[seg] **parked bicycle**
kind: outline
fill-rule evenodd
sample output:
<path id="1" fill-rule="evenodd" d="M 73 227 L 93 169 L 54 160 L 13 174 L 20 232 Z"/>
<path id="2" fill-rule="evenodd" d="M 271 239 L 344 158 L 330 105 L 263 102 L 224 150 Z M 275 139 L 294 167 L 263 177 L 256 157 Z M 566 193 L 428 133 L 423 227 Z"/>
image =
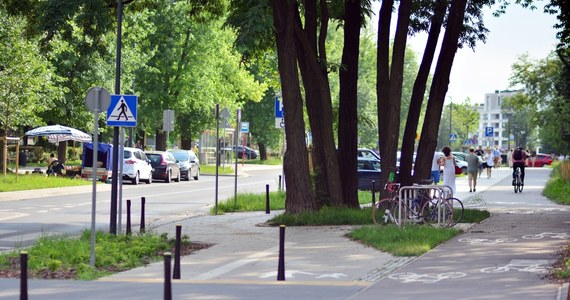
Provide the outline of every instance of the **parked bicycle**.
<path id="1" fill-rule="evenodd" d="M 436 197 L 436 191 L 432 196 L 432 190 L 428 189 L 419 189 L 415 194 L 411 201 L 400 201 L 398 193 L 400 185 L 396 183 L 388 183 L 385 187 L 389 193 L 389 197 L 380 200 L 373 207 L 373 218 L 374 224 L 388 224 L 392 223 L 398 225 L 402 222 L 410 221 L 415 223 L 438 224 L 442 226 L 452 226 L 458 223 L 462 218 L 464 211 L 463 203 L 459 199 L 451 197 L 447 198 Z"/>
<path id="2" fill-rule="evenodd" d="M 520 167 L 517 167 L 515 170 L 515 175 L 513 187 L 514 187 L 514 193 L 521 192 L 523 191 L 524 184 L 523 186 L 521 175 L 521 171 Z"/>

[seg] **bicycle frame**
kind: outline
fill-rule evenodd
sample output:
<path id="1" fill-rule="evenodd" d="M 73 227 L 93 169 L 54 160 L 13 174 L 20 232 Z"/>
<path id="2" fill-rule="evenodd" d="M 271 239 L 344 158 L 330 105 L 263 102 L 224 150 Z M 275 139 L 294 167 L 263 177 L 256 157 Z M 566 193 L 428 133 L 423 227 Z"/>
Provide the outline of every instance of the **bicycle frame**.
<path id="1" fill-rule="evenodd" d="M 423 193 L 423 195 L 434 192 L 430 201 L 436 201 L 435 204 L 438 208 L 437 217 L 437 222 L 439 226 L 446 225 L 442 222 L 446 219 L 445 199 L 452 198 L 453 196 L 451 187 L 444 185 L 416 185 L 403 187 L 399 191 L 399 214 L 400 220 L 397 221 L 400 227 L 406 220 L 406 218 L 402 219 L 402 207 L 409 207 L 413 208 L 413 199 L 418 197 L 418 194 Z M 418 217 L 420 213 L 415 212 Z"/>

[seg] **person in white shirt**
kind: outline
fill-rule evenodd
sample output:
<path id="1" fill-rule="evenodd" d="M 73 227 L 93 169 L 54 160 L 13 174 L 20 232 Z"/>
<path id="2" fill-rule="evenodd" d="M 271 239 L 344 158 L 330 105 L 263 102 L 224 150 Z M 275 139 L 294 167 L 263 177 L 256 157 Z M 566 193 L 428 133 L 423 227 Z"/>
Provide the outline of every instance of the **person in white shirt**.
<path id="1" fill-rule="evenodd" d="M 443 153 L 435 151 L 434 154 L 432 161 L 431 174 L 431 180 L 432 178 L 434 184 L 438 184 L 440 180 L 440 163 L 443 156 L 444 156 Z"/>

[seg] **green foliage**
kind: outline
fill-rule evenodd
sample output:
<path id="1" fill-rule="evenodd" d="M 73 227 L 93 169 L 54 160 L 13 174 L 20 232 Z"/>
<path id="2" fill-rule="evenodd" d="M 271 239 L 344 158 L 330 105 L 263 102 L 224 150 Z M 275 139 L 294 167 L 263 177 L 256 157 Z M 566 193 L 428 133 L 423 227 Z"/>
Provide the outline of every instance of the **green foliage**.
<path id="1" fill-rule="evenodd" d="M 566 205 L 570 205 L 570 162 L 566 161 L 562 163 L 556 164 L 551 174 L 551 177 L 544 188 L 543 193 L 546 197 L 553 201 L 557 203 Z"/>
<path id="2" fill-rule="evenodd" d="M 10 174 L 0 177 L 0 192 L 4 192 L 26 190 L 30 190 L 72 186 L 89 185 L 93 184 L 89 181 L 63 177 L 52 177 L 54 176 L 47 177 L 45 174 L 47 168 L 42 168 L 43 174 L 34 174 L 20 175 L 16 178 L 15 174 Z"/>
<path id="3" fill-rule="evenodd" d="M 268 221 L 274 225 L 301 226 L 335 225 L 351 225 L 372 224 L 372 209 L 370 208 L 357 209 L 347 208 L 323 207 L 318 213 L 311 212 L 296 214 L 281 214 Z"/>
<path id="4" fill-rule="evenodd" d="M 427 252 L 444 242 L 459 234 L 462 231 L 452 228 L 439 228 L 428 226 L 411 225 L 407 226 L 399 227 L 392 225 L 387 226 L 366 226 L 352 231 L 348 236 L 374 248 L 390 253 L 396 256 L 418 256 Z"/>
<path id="5" fill-rule="evenodd" d="M 473 135 L 477 133 L 479 121 L 479 114 L 469 98 L 467 98 L 461 103 L 455 103 L 445 106 L 440 123 L 438 138 L 438 149 L 449 145 L 449 128 L 451 122 L 452 133 L 457 134 L 458 138 L 456 142 L 452 145 L 452 149 L 461 149 L 464 140 L 473 139 Z M 451 121 L 450 118 L 450 108 L 451 110 Z"/>
<path id="6" fill-rule="evenodd" d="M 90 247 L 91 235 L 89 230 L 84 230 L 80 237 L 56 236 L 44 236 L 39 238 L 35 245 L 28 249 L 28 267 L 31 277 L 45 271 L 70 271 L 75 270 L 75 279 L 92 280 L 113 273 L 141 266 L 151 262 L 159 260 L 162 253 L 170 250 L 174 244 L 174 240 L 168 238 L 166 234 L 159 235 L 151 232 L 132 235 L 115 235 L 101 232 L 97 232 L 95 253 L 96 259 L 95 269 L 89 266 L 91 248 Z M 6 269 L 11 267 L 10 260 L 17 257 L 18 253 L 13 252 L 0 255 L 0 269 Z M 187 237 L 182 241 L 186 244 L 190 242 Z"/>
<path id="7" fill-rule="evenodd" d="M 52 99 L 61 97 L 61 90 L 55 87 L 59 80 L 46 59 L 40 55 L 36 40 L 27 40 L 23 38 L 26 22 L 22 18 L 9 16 L 0 8 L 0 52 L 0 91 L 0 128 L 6 130 L 15 129 L 19 126 L 34 126 L 43 123 L 38 114 L 54 106 Z"/>
<path id="8" fill-rule="evenodd" d="M 218 209 L 217 214 L 222 214 L 227 212 L 260 211 L 265 211 L 266 207 L 266 193 L 238 193 L 237 201 L 232 197 L 218 203 Z M 283 210 L 285 207 L 285 192 L 269 192 L 270 202 L 270 210 Z M 211 208 L 211 214 L 216 214 L 215 207 Z"/>

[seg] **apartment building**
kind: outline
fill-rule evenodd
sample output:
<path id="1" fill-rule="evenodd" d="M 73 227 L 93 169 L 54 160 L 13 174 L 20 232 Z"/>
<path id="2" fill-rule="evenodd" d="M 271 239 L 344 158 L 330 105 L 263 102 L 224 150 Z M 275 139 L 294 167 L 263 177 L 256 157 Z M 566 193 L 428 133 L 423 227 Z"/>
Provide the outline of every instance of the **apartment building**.
<path id="1" fill-rule="evenodd" d="M 493 93 L 489 93 L 485 94 L 484 102 L 477 106 L 477 110 L 480 115 L 478 130 L 478 143 L 484 147 L 492 147 L 497 146 L 501 149 L 507 149 L 514 146 L 514 129 L 508 127 L 508 121 L 511 116 L 511 113 L 504 113 L 501 108 L 502 101 L 506 98 L 522 92 L 524 90 L 507 90 L 501 91 L 497 90 Z"/>

